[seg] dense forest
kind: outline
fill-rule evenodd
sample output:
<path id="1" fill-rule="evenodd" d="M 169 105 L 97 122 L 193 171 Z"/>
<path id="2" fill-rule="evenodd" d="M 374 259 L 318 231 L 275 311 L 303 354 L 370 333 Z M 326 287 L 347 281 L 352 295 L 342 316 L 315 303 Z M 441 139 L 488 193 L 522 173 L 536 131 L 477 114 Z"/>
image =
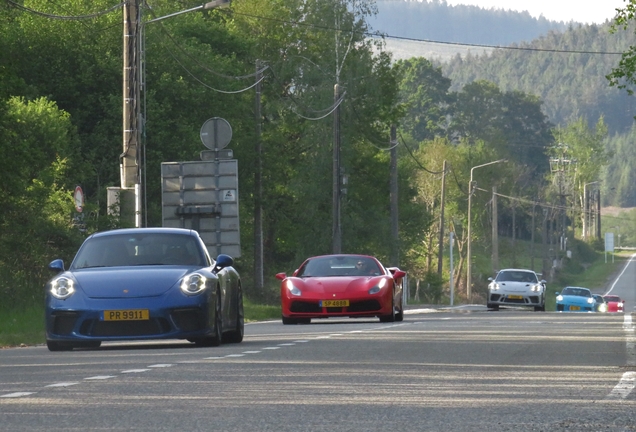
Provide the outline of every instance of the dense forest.
<path id="1" fill-rule="evenodd" d="M 334 111 L 339 115 L 340 164 L 341 198 L 342 252 L 371 253 L 387 264 L 403 266 L 413 278 L 424 280 L 429 300 L 438 302 L 449 279 L 447 243 L 438 267 L 440 230 L 454 230 L 459 254 L 454 268 L 459 298 L 465 286 L 468 195 L 472 198 L 472 237 L 481 250 L 488 250 L 493 186 L 498 187 L 500 235 L 557 245 L 560 236 L 580 237 L 582 185 L 597 181 L 618 150 L 604 147 L 609 133 L 630 132 L 627 123 L 583 111 L 585 100 L 561 119 L 547 109 L 538 83 L 519 89 L 493 75 L 482 77 L 469 69 L 499 59 L 499 52 L 486 58 L 458 59 L 443 66 L 423 58 L 394 61 L 378 39 L 369 39 L 368 19 L 378 12 L 373 1 L 234 0 L 230 8 L 185 13 L 150 25 L 144 29 L 143 126 L 147 207 L 143 209 L 145 226 L 161 225 L 161 162 L 199 160 L 201 126 L 209 117 L 224 117 L 233 128 L 231 147 L 239 167 L 241 255 L 236 262 L 249 297 L 276 299 L 275 272 L 292 271 L 306 256 L 333 252 Z M 68 263 L 86 233 L 122 226 L 122 221 L 108 214 L 105 188 L 121 185 L 122 131 L 122 5 L 110 0 L 67 0 L 63 5 L 45 0 L 6 1 L 0 10 L 0 150 L 5 167 L 0 183 L 0 289 L 8 305 L 39 299 L 49 260 L 61 257 Z M 159 0 L 141 4 L 144 22 L 200 5 L 197 1 Z M 397 149 L 399 238 L 392 238 L 390 195 L 391 149 Z M 570 53 L 561 67 L 558 86 L 551 86 L 567 99 L 582 55 Z M 257 213 L 262 213 L 265 286 L 255 286 L 255 226 Z M 86 231 L 75 226 L 72 193 L 77 184 L 85 191 Z M 549 159 L 559 156 L 578 160 L 577 169 L 557 183 Z M 476 287 L 482 289 L 493 268 L 477 261 L 474 276 Z M 551 228 L 542 232 L 533 223 L 539 213 Z M 528 70 L 546 70 L 553 60 L 545 58 Z M 262 167 L 262 190 L 257 189 L 256 167 Z M 629 155 L 628 140 L 623 140 L 622 157 Z M 391 140 L 391 126 L 397 127 L 397 142 Z M 586 91 L 593 91 L 591 81 L 582 81 Z M 602 56 L 588 55 L 586 64 Z M 544 256 L 543 266 L 556 256 Z M 617 51 L 609 46 L 589 48 Z M 335 84 L 343 91 L 334 96 Z M 255 87 L 260 91 L 258 110 Z"/>

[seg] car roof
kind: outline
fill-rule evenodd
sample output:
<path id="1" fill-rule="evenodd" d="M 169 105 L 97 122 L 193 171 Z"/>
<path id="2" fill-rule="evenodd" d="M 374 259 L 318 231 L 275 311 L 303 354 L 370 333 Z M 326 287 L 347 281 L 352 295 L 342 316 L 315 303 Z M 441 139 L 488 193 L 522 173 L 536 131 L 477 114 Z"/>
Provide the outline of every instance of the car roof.
<path id="1" fill-rule="evenodd" d="M 124 228 L 98 232 L 92 234 L 89 238 L 94 237 L 99 237 L 115 235 L 126 234 L 130 235 L 133 234 L 169 234 L 192 235 L 199 235 L 196 231 L 188 229 L 181 228 L 159 227 L 147 227 L 143 228 Z"/>
<path id="2" fill-rule="evenodd" d="M 502 269 L 497 272 L 509 271 L 513 271 L 528 272 L 534 273 L 537 274 L 533 270 L 525 269 L 509 268 L 505 268 L 507 269 Z"/>
<path id="3" fill-rule="evenodd" d="M 581 289 L 586 290 L 591 292 L 591 290 L 589 288 L 576 286 L 566 286 L 565 288 L 564 286 L 564 290 L 566 288 Z"/>
<path id="4" fill-rule="evenodd" d="M 309 257 L 306 259 L 325 258 L 329 258 L 344 257 L 342 258 L 351 257 L 365 257 L 375 259 L 377 260 L 377 258 L 373 256 L 369 255 L 361 254 L 329 254 L 325 255 L 321 255 Z"/>

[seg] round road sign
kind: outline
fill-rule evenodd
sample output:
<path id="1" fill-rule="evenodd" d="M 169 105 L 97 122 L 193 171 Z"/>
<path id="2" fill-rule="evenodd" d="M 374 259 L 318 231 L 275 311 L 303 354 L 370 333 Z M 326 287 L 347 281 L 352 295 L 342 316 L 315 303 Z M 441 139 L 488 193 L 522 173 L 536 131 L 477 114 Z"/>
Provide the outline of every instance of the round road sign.
<path id="1" fill-rule="evenodd" d="M 207 120 L 201 128 L 200 137 L 204 145 L 211 150 L 217 150 L 225 148 L 230 142 L 232 135 L 232 129 L 229 123 L 224 119 L 215 117 Z"/>

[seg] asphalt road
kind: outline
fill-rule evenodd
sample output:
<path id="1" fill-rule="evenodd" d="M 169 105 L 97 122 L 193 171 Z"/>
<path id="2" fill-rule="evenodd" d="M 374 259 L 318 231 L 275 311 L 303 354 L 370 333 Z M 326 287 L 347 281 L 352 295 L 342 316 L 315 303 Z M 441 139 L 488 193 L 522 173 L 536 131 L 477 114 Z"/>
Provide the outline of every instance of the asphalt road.
<path id="1" fill-rule="evenodd" d="M 455 308 L 410 310 L 402 323 L 380 323 L 376 320 L 325 320 L 307 325 L 283 326 L 279 321 L 247 324 L 244 343 L 213 348 L 195 348 L 186 343 L 105 344 L 101 349 L 51 353 L 43 346 L 0 350 L 0 431 L 285 431 L 629 431 L 636 430 L 636 357 L 633 314 L 601 314 L 542 312 L 505 308 L 495 313 L 478 304 Z M 636 301 L 636 263 L 631 262 L 611 290 L 627 299 L 628 312 L 633 312 Z"/>

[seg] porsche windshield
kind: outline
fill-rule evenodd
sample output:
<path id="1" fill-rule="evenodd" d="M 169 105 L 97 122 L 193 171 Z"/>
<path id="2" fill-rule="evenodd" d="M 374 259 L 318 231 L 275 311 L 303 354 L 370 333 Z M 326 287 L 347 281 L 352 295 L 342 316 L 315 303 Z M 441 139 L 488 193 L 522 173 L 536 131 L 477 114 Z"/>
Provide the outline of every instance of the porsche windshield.
<path id="1" fill-rule="evenodd" d="M 100 236 L 88 239 L 80 249 L 71 266 L 74 269 L 98 267 L 153 265 L 179 265 L 206 266 L 206 260 L 195 239 L 190 236 L 177 234 L 155 233 L 147 234 L 117 235 Z"/>
<path id="2" fill-rule="evenodd" d="M 522 271 L 511 271 L 502 271 L 497 275 L 496 280 L 498 282 L 511 282 L 534 283 L 538 283 L 538 280 L 536 274 L 532 272 Z"/>
<path id="3" fill-rule="evenodd" d="M 565 287 L 561 293 L 561 295 L 579 296 L 586 297 L 592 297 L 591 291 L 588 289 L 584 288 L 570 287 Z"/>

